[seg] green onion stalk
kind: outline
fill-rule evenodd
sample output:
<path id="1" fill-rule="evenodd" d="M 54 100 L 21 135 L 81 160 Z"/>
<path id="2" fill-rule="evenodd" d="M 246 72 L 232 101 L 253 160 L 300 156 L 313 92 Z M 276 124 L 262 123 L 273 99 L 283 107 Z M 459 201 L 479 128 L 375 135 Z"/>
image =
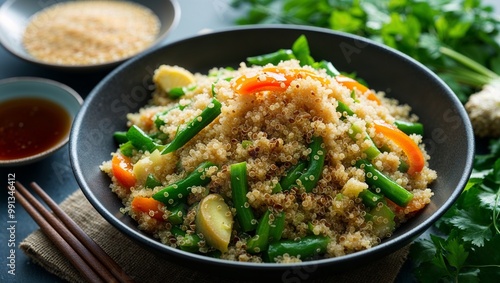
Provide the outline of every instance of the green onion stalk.
<path id="1" fill-rule="evenodd" d="M 440 47 L 440 53 L 460 64 L 446 72 L 457 81 L 481 90 L 469 96 L 468 100 L 464 105 L 470 119 L 475 134 L 479 137 L 483 137 L 496 138 L 500 137 L 500 76 L 484 66 L 470 58 L 456 51 L 446 47 Z"/>

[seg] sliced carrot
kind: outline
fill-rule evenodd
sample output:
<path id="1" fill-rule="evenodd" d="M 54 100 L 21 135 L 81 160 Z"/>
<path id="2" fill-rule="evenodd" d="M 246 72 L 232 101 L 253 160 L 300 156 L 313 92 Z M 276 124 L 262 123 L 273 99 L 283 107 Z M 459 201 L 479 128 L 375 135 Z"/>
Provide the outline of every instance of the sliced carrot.
<path id="1" fill-rule="evenodd" d="M 293 80 L 300 78 L 310 77 L 321 82 L 324 85 L 328 85 L 328 80 L 317 75 L 312 71 L 301 69 L 297 69 L 273 67 L 263 68 L 262 72 L 256 74 L 248 77 L 244 75 L 236 79 L 234 87 L 235 91 L 241 94 L 249 94 L 264 91 L 283 91 L 290 85 Z"/>
<path id="2" fill-rule="evenodd" d="M 325 78 L 318 75 L 312 71 L 305 69 L 280 68 L 278 67 L 268 67 L 263 69 L 264 72 L 268 72 L 275 73 L 282 75 L 287 78 L 290 82 L 296 79 L 301 78 L 310 77 L 321 82 L 324 85 L 328 85 L 329 83 L 328 79 Z"/>
<path id="3" fill-rule="evenodd" d="M 142 212 L 147 214 L 153 218 L 162 221 L 164 212 L 160 210 L 164 205 L 160 202 L 152 198 L 147 197 L 137 196 L 132 201 L 131 206 L 134 211 L 138 212 Z"/>
<path id="4" fill-rule="evenodd" d="M 373 123 L 374 127 L 376 133 L 380 133 L 395 143 L 399 147 L 403 150 L 408 159 L 409 168 L 407 172 L 408 174 L 412 175 L 419 172 L 423 169 L 425 162 L 424 157 L 420 149 L 416 143 L 407 135 L 396 127 L 388 124 L 375 122 Z"/>
<path id="5" fill-rule="evenodd" d="M 258 92 L 263 91 L 283 91 L 288 87 L 290 83 L 289 79 L 277 73 L 267 72 L 268 73 L 258 74 L 250 77 L 242 76 L 236 79 L 235 85 L 235 89 L 238 93 L 243 94 L 249 94 Z"/>
<path id="6" fill-rule="evenodd" d="M 234 89 L 241 94 L 248 94 L 263 91 L 282 91 L 286 89 L 293 80 L 304 77 L 310 77 L 321 82 L 325 86 L 329 84 L 327 79 L 318 75 L 311 71 L 303 69 L 297 69 L 274 67 L 267 67 L 262 70 L 262 72 L 249 77 L 244 75 L 236 79 Z M 349 77 L 341 75 L 337 75 L 335 78 L 337 82 L 351 90 L 357 89 L 362 93 L 367 93 L 367 98 L 376 102 L 380 105 L 381 103 L 380 99 L 375 94 L 375 93 L 357 81 Z"/>
<path id="7" fill-rule="evenodd" d="M 381 102 L 379 98 L 375 95 L 375 93 L 362 84 L 355 80 L 349 77 L 342 75 L 337 75 L 336 77 L 335 75 L 335 80 L 342 85 L 346 87 L 351 90 L 357 89 L 359 91 L 364 94 L 366 93 L 367 94 L 367 98 L 371 100 L 376 102 L 380 106 Z"/>
<path id="8" fill-rule="evenodd" d="M 133 172 L 133 166 L 131 160 L 127 157 L 117 152 L 112 159 L 112 170 L 113 174 L 119 183 L 125 187 L 130 188 L 136 184 L 136 178 Z"/>
<path id="9" fill-rule="evenodd" d="M 157 112 L 150 111 L 148 112 L 142 113 L 142 115 L 140 117 L 141 123 L 142 121 L 143 128 L 147 129 L 151 129 L 153 126 L 154 122 L 154 118 L 157 113 Z"/>

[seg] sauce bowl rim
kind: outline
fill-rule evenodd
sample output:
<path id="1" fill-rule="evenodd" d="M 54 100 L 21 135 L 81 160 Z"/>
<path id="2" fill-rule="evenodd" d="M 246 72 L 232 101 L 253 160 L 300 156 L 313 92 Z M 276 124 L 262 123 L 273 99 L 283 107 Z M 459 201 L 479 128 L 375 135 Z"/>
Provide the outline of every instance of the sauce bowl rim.
<path id="1" fill-rule="evenodd" d="M 14 96 L 5 99 L 1 98 L 4 94 L 0 93 L 0 103 L 13 99 L 26 97 L 24 98 L 34 97 L 48 100 L 58 105 L 66 111 L 69 115 L 70 123 L 70 127 L 64 138 L 49 148 L 36 154 L 21 158 L 0 160 L 0 167 L 7 166 L 17 166 L 24 165 L 38 161 L 54 153 L 68 143 L 71 131 L 71 126 L 77 114 L 83 103 L 83 98 L 72 88 L 64 84 L 54 80 L 36 77 L 10 77 L 12 78 L 0 79 L 0 87 L 10 84 L 16 84 L 21 90 L 26 83 L 34 83 L 43 86 L 51 86 L 61 90 L 60 94 L 64 94 L 69 98 L 74 100 L 79 106 L 77 111 L 73 111 L 57 99 L 57 96 L 53 96 L 47 93 L 45 88 L 41 87 L 38 92 L 32 93 L 23 93 L 22 91 Z"/>

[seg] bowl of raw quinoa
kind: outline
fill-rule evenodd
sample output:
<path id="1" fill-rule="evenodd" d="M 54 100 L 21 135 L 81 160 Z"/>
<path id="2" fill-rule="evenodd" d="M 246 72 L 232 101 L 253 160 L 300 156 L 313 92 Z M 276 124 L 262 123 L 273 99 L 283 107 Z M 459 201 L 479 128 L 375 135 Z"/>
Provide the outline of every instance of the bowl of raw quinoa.
<path id="1" fill-rule="evenodd" d="M 434 74 L 421 64 L 401 53 L 366 39 L 348 34 L 311 27 L 270 25 L 227 29 L 178 41 L 135 58 L 116 69 L 94 88 L 85 102 L 73 126 L 70 142 L 70 158 L 81 189 L 100 214 L 120 231 L 148 249 L 199 270 L 220 271 L 229 276 L 245 274 L 252 277 L 281 276 L 288 270 L 303 268 L 315 273 L 338 272 L 373 261 L 404 247 L 427 230 L 454 202 L 464 187 L 471 172 L 474 145 L 471 127 L 463 107 L 452 91 Z"/>
<path id="2" fill-rule="evenodd" d="M 128 59 L 163 43 L 169 32 L 177 25 L 180 15 L 178 4 L 175 0 L 163 1 L 47 1 L 10 0 L 2 4 L 0 8 L 0 42 L 9 52 L 22 59 L 35 64 L 47 67 L 66 70 L 89 71 L 112 68 Z"/>

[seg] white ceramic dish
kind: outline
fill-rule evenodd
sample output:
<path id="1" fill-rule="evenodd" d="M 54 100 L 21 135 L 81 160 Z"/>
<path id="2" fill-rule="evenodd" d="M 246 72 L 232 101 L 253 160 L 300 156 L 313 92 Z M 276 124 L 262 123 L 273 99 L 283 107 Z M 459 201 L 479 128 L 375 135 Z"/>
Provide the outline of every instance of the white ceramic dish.
<path id="1" fill-rule="evenodd" d="M 72 123 L 76 115 L 80 110 L 83 100 L 79 94 L 69 87 L 58 82 L 42 78 L 28 77 L 17 77 L 0 80 L 0 103 L 20 98 L 37 98 L 51 101 L 60 106 L 69 114 L 70 123 Z M 15 166 L 28 164 L 42 159 L 52 154 L 65 145 L 69 141 L 70 130 L 59 141 L 49 148 L 43 151 L 33 155 L 16 159 L 0 160 L 0 166 Z"/>

